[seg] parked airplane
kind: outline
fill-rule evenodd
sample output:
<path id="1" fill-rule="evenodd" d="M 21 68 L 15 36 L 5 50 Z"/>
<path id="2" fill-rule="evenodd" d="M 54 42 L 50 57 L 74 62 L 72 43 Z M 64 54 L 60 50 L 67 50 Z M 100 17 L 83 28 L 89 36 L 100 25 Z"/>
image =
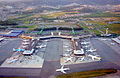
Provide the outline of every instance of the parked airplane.
<path id="1" fill-rule="evenodd" d="M 22 45 L 22 48 L 27 48 L 29 46 L 27 45 Z"/>
<path id="2" fill-rule="evenodd" d="M 13 63 L 19 60 L 19 58 L 18 60 L 19 56 L 15 56 L 10 58 L 7 60 L 7 63 L 10 63 L 8 64 Z"/>
<path id="3" fill-rule="evenodd" d="M 61 56 L 66 57 L 70 56 L 70 54 L 64 54 Z"/>
<path id="4" fill-rule="evenodd" d="M 25 42 L 21 44 L 26 45 L 31 44 L 29 42 Z"/>
<path id="5" fill-rule="evenodd" d="M 96 49 L 92 49 L 90 48 L 91 49 L 85 51 L 93 52 L 97 50 Z"/>
<path id="6" fill-rule="evenodd" d="M 17 48 L 19 49 L 17 49 L 13 48 L 13 51 L 22 52 L 26 50 L 24 49 Z"/>
<path id="7" fill-rule="evenodd" d="M 36 48 L 45 48 L 47 46 L 45 45 L 39 45 L 41 46 L 36 46 Z"/>
<path id="8" fill-rule="evenodd" d="M 64 64 L 61 68 L 56 70 L 57 72 L 61 72 L 65 74 L 67 73 L 65 71 L 70 70 L 70 68 L 64 68 Z"/>
<path id="9" fill-rule="evenodd" d="M 66 59 L 66 62 L 70 62 L 68 61 L 73 62 L 72 58 L 73 59 L 74 58 L 70 56 L 70 57 Z"/>
<path id="10" fill-rule="evenodd" d="M 24 42 L 28 42 L 30 40 L 28 39 L 23 39 Z"/>
<path id="11" fill-rule="evenodd" d="M 81 61 L 83 61 L 85 59 L 84 55 L 80 60 Z"/>
<path id="12" fill-rule="evenodd" d="M 62 47 L 68 48 L 70 46 L 66 45 Z"/>
<path id="13" fill-rule="evenodd" d="M 110 43 L 111 45 L 115 45 L 115 43 Z"/>
<path id="14" fill-rule="evenodd" d="M 50 40 L 45 40 L 47 42 Z"/>
<path id="15" fill-rule="evenodd" d="M 69 52 L 73 50 L 71 49 L 67 49 L 68 50 L 65 50 Z"/>
<path id="16" fill-rule="evenodd" d="M 6 38 L 0 38 L 0 42 L 4 40 Z"/>
<path id="17" fill-rule="evenodd" d="M 32 53 L 36 50 L 33 49 L 31 50 L 26 50 L 22 53 L 25 55 L 29 55 L 34 54 Z"/>
<path id="18" fill-rule="evenodd" d="M 87 55 L 93 59 L 91 60 L 95 60 L 96 59 L 101 60 L 101 58 L 93 55 L 88 54 L 90 55 Z"/>
<path id="19" fill-rule="evenodd" d="M 91 42 L 81 42 L 81 44 L 89 44 Z"/>

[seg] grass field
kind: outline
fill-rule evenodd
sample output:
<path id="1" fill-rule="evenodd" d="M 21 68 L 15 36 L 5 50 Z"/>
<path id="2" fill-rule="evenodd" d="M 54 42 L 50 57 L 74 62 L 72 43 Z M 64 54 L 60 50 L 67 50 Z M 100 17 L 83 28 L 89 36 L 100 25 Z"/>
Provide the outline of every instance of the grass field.
<path id="1" fill-rule="evenodd" d="M 92 32 L 96 34 L 101 34 L 105 33 L 106 32 L 106 28 L 109 28 L 108 32 L 109 30 L 109 34 L 110 33 L 120 34 L 120 24 L 107 24 L 107 22 L 99 21 L 100 22 L 96 21 L 85 21 L 85 23 L 88 23 L 93 25 L 88 25 L 87 27 L 84 23 L 84 26 L 82 26 L 83 28 L 90 32 Z M 95 29 L 99 29 L 99 31 L 97 30 Z M 92 28 L 94 29 L 89 29 Z M 101 33 L 102 31 L 103 33 Z M 118 19 L 118 21 L 119 21 L 119 20 Z M 100 33 L 100 31 L 101 31 L 101 32 Z"/>
<path id="2" fill-rule="evenodd" d="M 57 12 L 55 13 L 48 14 L 44 15 L 41 15 L 42 18 L 55 18 L 59 16 L 61 16 L 67 13 L 65 12 Z"/>
<path id="3" fill-rule="evenodd" d="M 28 30 L 33 30 L 37 28 L 39 26 L 35 25 L 30 25 L 32 26 L 17 26 L 14 28 L 28 28 Z"/>
<path id="4" fill-rule="evenodd" d="M 99 13 L 95 13 L 90 15 L 82 16 L 85 17 L 120 17 L 120 14 L 108 13 L 110 12 L 106 13 L 101 13 L 103 12 Z"/>
<path id="5" fill-rule="evenodd" d="M 68 74 L 59 75 L 55 78 L 89 78 L 94 77 L 103 76 L 108 74 L 115 73 L 118 71 L 114 69 L 99 69 L 99 70 L 85 71 L 81 72 L 77 72 Z"/>
<path id="6" fill-rule="evenodd" d="M 91 29 L 90 26 L 86 26 L 86 24 L 82 22 L 81 21 L 80 26 L 83 28 L 85 28 L 83 29 L 91 33 L 97 34 L 101 34 L 101 32 L 97 31 L 99 30 Z M 96 28 L 94 26 L 91 27 Z"/>
<path id="7" fill-rule="evenodd" d="M 120 24 L 110 24 L 107 26 L 112 33 L 120 34 Z"/>
<path id="8" fill-rule="evenodd" d="M 33 25 L 29 26 L 16 26 L 16 28 L 36 28 L 38 26 L 36 25 Z"/>
<path id="9" fill-rule="evenodd" d="M 61 23 L 56 23 L 46 24 L 44 25 L 48 25 L 49 27 L 49 25 L 56 26 L 76 26 L 76 24 L 69 23 L 65 22 Z"/>

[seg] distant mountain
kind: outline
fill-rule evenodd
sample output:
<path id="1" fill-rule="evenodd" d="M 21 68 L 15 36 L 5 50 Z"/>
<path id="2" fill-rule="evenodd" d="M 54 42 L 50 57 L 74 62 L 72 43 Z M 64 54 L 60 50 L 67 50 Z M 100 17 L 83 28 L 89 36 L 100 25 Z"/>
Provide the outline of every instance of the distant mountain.
<path id="1" fill-rule="evenodd" d="M 73 3 L 73 5 L 76 5 L 76 2 L 77 4 L 90 4 L 90 5 L 106 5 L 106 4 L 114 4 L 115 5 L 115 4 L 120 4 L 120 0 L 10 0 L 10 1 L 9 0 L 2 0 L 2 1 L 5 1 L 10 3 L 10 1 L 13 3 L 13 2 L 23 2 L 30 5 L 51 5 L 51 6 L 67 5 Z M 1 0 L 0 0 L 1 1 Z"/>
<path id="2" fill-rule="evenodd" d="M 73 3 L 69 4 L 63 6 L 65 7 L 69 7 L 73 6 L 77 6 L 81 5 L 76 3 Z"/>
<path id="3" fill-rule="evenodd" d="M 120 0 L 32 0 L 34 1 L 29 1 L 32 2 L 34 4 L 43 4 L 56 6 L 61 5 L 67 5 L 72 3 L 75 4 L 73 3 L 77 4 L 75 3 L 80 4 L 84 4 L 97 5 L 95 4 L 100 5 L 113 4 L 120 4 Z M 28 0 L 26 0 L 26 1 L 27 1 Z"/>

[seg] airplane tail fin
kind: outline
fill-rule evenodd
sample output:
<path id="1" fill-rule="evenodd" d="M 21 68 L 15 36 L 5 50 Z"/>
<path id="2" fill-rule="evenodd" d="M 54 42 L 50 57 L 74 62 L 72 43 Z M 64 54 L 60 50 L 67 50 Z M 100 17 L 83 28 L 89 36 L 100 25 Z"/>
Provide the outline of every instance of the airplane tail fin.
<path id="1" fill-rule="evenodd" d="M 14 51 L 16 51 L 14 47 L 13 50 Z"/>

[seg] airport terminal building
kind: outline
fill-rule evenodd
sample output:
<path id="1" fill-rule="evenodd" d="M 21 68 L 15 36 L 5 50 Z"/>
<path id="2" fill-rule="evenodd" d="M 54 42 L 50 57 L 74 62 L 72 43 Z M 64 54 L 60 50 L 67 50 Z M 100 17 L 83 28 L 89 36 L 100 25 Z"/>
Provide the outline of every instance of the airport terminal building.
<path id="1" fill-rule="evenodd" d="M 1 37 L 10 37 L 15 38 L 24 33 L 24 31 L 22 30 L 11 30 L 11 31 L 5 34 L 0 34 Z"/>

